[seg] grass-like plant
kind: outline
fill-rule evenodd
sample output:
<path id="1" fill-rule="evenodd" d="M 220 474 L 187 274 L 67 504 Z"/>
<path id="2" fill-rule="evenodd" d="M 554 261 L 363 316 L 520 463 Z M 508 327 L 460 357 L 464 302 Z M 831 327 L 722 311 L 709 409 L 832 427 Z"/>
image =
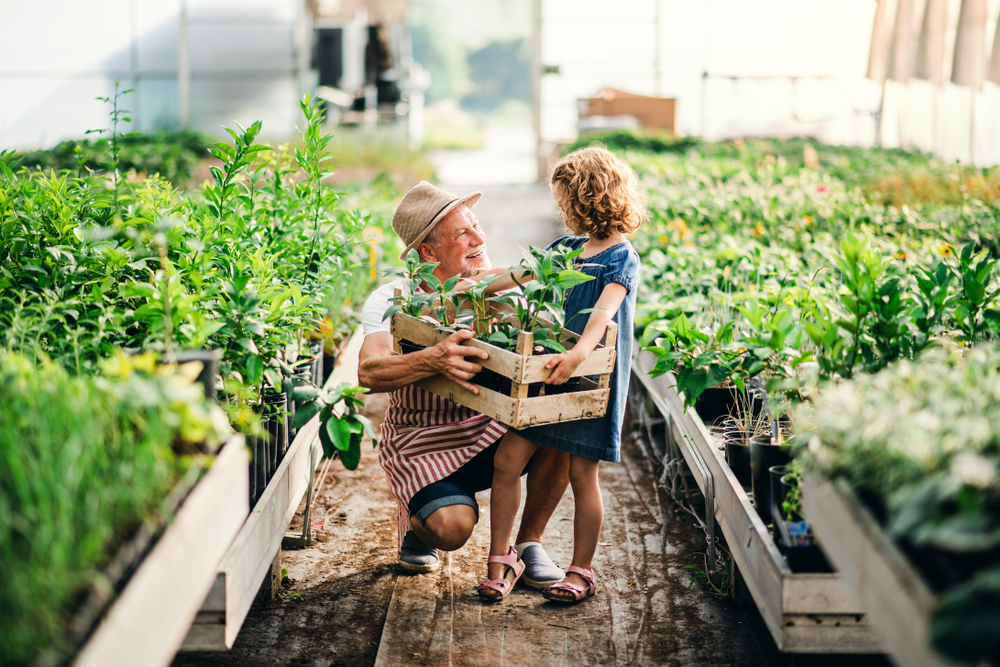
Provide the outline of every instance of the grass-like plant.
<path id="1" fill-rule="evenodd" d="M 190 466 L 192 453 L 214 450 L 231 429 L 221 410 L 206 403 L 191 375 L 181 376 L 171 366 L 155 370 L 153 357 L 115 357 L 106 364 L 104 378 L 73 378 L 53 363 L 37 366 L 23 357 L 0 352 L 0 559 L 8 570 L 0 583 L 0 664 L 25 666 L 44 655 L 47 661 L 60 662 L 75 650 L 65 628 L 82 595 L 91 587 L 109 586 L 101 573 L 113 550 L 143 522 L 155 527 L 165 521 L 164 496 Z"/>

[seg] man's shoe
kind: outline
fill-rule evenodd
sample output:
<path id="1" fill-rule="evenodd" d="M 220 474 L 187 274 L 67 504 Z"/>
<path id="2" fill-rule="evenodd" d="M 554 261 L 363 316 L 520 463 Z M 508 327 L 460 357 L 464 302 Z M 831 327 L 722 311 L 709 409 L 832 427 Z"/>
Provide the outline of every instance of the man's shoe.
<path id="1" fill-rule="evenodd" d="M 413 530 L 409 530 L 406 534 L 399 552 L 398 562 L 401 569 L 408 572 L 417 573 L 428 573 L 436 571 L 439 567 L 440 563 L 437 549 L 426 544 L 417 536 Z"/>
<path id="2" fill-rule="evenodd" d="M 521 581 L 528 586 L 537 590 L 544 590 L 553 585 L 562 581 L 566 577 L 565 572 L 556 566 L 547 553 L 542 545 L 538 543 L 527 543 L 519 555 L 526 566 Z"/>

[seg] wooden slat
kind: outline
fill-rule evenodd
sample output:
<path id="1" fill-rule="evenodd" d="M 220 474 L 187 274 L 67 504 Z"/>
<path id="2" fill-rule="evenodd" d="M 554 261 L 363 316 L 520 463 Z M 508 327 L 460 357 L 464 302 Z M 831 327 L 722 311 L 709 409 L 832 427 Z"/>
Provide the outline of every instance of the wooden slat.
<path id="1" fill-rule="evenodd" d="M 416 384 L 436 394 L 449 399 L 515 428 L 520 428 L 569 420 L 602 416 L 606 410 L 609 390 L 600 389 L 548 396 L 541 396 L 523 399 L 516 399 L 482 387 L 476 395 L 443 376 L 437 375 L 418 381 Z"/>
<path id="2" fill-rule="evenodd" d="M 401 313 L 393 314 L 391 326 L 394 338 L 400 338 L 422 346 L 429 346 L 437 344 L 452 334 L 445 332 L 437 331 L 432 324 Z M 468 339 L 461 344 L 485 351 L 491 356 L 487 359 L 478 361 L 483 367 L 509 378 L 516 378 L 520 376 L 521 356 L 488 343 L 474 339 Z"/>
<path id="3" fill-rule="evenodd" d="M 442 375 L 436 375 L 417 381 L 417 385 L 431 392 L 470 408 L 508 425 L 512 425 L 515 420 L 517 399 L 496 392 L 482 387 L 479 388 L 479 394 L 474 394 Z"/>
<path id="4" fill-rule="evenodd" d="M 610 373 L 614 368 L 616 353 L 615 349 L 597 348 L 573 371 L 572 377 Z M 542 382 L 551 374 L 551 370 L 543 368 L 555 355 L 544 354 L 525 358 L 521 373 L 520 381 L 529 383 Z"/>
<path id="5" fill-rule="evenodd" d="M 535 383 L 544 381 L 552 372 L 544 367 L 555 354 L 544 354 L 525 357 L 519 354 L 476 339 L 468 339 L 463 345 L 486 351 L 491 357 L 479 362 L 482 366 L 514 381 L 522 383 Z M 449 336 L 448 332 L 438 331 L 433 324 L 402 313 L 398 313 L 392 316 L 391 328 L 394 339 L 403 339 L 422 346 L 435 345 Z M 613 372 L 616 355 L 615 349 L 598 346 L 573 373 L 573 377 Z"/>
<path id="6" fill-rule="evenodd" d="M 605 415 L 609 394 L 609 389 L 592 390 L 523 399 L 518 402 L 515 428 L 519 428 L 586 418 L 596 418 Z"/>
<path id="7" fill-rule="evenodd" d="M 75 661 L 77 667 L 130 667 L 136 665 L 167 666 L 183 641 L 190 625 L 215 580 L 218 564 L 248 514 L 248 456 L 243 436 L 233 436 L 223 447 L 205 475 L 194 488 L 154 548 L 144 560 Z"/>
<path id="8" fill-rule="evenodd" d="M 874 519 L 842 482 L 833 483 L 814 473 L 806 472 L 803 482 L 803 505 L 826 553 L 866 609 L 872 624 L 884 635 L 885 647 L 897 664 L 915 667 L 943 667 L 949 663 L 936 655 L 927 642 L 930 616 L 936 605 L 936 598 L 921 577 Z"/>

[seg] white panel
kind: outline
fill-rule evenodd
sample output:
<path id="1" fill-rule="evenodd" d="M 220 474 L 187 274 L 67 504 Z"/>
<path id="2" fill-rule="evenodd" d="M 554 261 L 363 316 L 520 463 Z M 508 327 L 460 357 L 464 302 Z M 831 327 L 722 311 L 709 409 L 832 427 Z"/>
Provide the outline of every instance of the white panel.
<path id="1" fill-rule="evenodd" d="M 151 79 L 140 79 L 136 92 L 138 97 L 134 106 L 137 112 L 133 117 L 135 121 L 133 129 L 146 133 L 150 133 L 159 129 L 172 129 L 177 127 L 179 116 L 179 104 L 177 82 L 175 78 L 167 79 Z"/>
<path id="2" fill-rule="evenodd" d="M 938 156 L 947 161 L 956 160 L 967 161 L 969 157 L 969 147 L 970 89 L 947 83 L 940 90 L 937 124 L 937 144 L 935 152 Z"/>
<path id="3" fill-rule="evenodd" d="M 180 0 L 142 0 L 137 2 L 136 30 L 138 37 L 138 53 L 139 69 L 143 74 L 156 73 L 177 73 L 177 52 L 180 12 Z"/>
<path id="4" fill-rule="evenodd" d="M 102 79 L 87 79 L 77 80 L 47 78 L 43 79 L 13 79 L 3 82 L 4 94 L 0 96 L 0 148 L 28 148 L 47 147 L 66 139 L 82 137 L 87 130 L 105 128 L 108 122 L 106 108 L 93 98 L 100 96 L 107 96 L 110 91 L 110 82 Z"/>
<path id="5" fill-rule="evenodd" d="M 292 21 L 296 15 L 296 0 L 186 0 L 189 19 L 193 23 L 199 22 L 254 23 L 280 21 Z"/>
<path id="6" fill-rule="evenodd" d="M 559 24 L 546 27 L 542 49 L 542 59 L 545 64 L 575 64 L 579 65 L 628 68 L 647 63 L 652 66 L 655 50 L 654 31 L 650 22 L 627 24 L 614 23 L 605 25 L 593 23 L 575 25 Z"/>
<path id="7" fill-rule="evenodd" d="M 276 24 L 272 26 L 240 25 L 220 25 L 192 24 L 188 31 L 192 72 L 194 76 L 206 72 L 218 73 L 225 72 L 277 72 L 288 73 L 295 67 L 294 59 L 292 25 L 288 24 Z"/>
<path id="8" fill-rule="evenodd" d="M 606 0 L 540 0 L 542 4 L 543 21 L 572 23 L 581 22 L 597 22 L 609 24 L 621 21 L 633 21 L 637 19 L 644 21 L 651 21 L 655 11 L 654 0 L 620 0 L 610 3 Z M 663 1 L 664 6 L 670 2 Z"/>
<path id="9" fill-rule="evenodd" d="M 296 96 L 296 82 L 292 76 L 274 79 L 265 79 L 192 81 L 192 123 L 195 127 L 218 135 L 224 126 L 235 128 L 235 122 L 245 127 L 260 119 L 263 123 L 261 137 L 282 140 L 292 137 L 300 117 Z"/>
<path id="10" fill-rule="evenodd" d="M 90 0 L 86 2 L 75 2 L 71 0 L 0 0 L 0 23 L 5 31 L 0 42 L 0 72 L 57 72 L 61 73 L 115 70 L 119 72 L 127 71 L 129 66 L 128 51 L 130 40 L 128 0 Z"/>

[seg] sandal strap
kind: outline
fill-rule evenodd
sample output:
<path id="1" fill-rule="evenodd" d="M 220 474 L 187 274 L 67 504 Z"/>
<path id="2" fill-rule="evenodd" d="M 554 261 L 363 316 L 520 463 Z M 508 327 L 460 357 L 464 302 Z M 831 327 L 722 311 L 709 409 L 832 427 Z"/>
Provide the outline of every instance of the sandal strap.
<path id="1" fill-rule="evenodd" d="M 574 573 L 579 575 L 588 583 L 591 595 L 596 591 L 596 582 L 594 572 L 593 570 L 570 565 L 567 569 L 567 573 Z"/>
<path id="2" fill-rule="evenodd" d="M 490 590 L 495 590 L 503 595 L 507 593 L 504 591 L 514 585 L 507 579 L 486 579 L 479 584 L 477 590 L 485 589 Z"/>
<path id="3" fill-rule="evenodd" d="M 525 566 L 522 564 L 518 567 L 519 563 L 517 550 L 512 547 L 510 547 L 507 555 L 500 556 L 492 555 L 488 557 L 488 563 L 499 563 L 507 566 L 514 570 L 518 576 Z"/>

